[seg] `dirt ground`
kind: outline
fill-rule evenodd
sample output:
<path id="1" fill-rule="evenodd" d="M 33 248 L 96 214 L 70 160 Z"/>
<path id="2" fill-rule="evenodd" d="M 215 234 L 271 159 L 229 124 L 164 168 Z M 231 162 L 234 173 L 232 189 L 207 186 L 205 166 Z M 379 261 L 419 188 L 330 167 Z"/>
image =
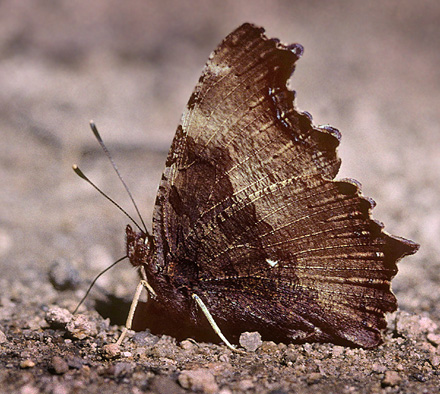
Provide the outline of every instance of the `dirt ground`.
<path id="1" fill-rule="evenodd" d="M 440 241 L 440 67 L 440 4 L 436 1 L 232 1 L 90 1 L 5 0 L 0 3 L 0 307 L 0 392 L 17 393 L 182 393 L 191 391 L 210 393 L 436 393 L 440 385 Z M 88 128 L 88 121 L 94 118 L 148 223 L 151 217 L 155 194 L 165 158 L 179 118 L 210 52 L 231 31 L 246 20 L 265 27 L 269 36 L 303 44 L 305 52 L 290 83 L 297 92 L 297 106 L 312 113 L 316 124 L 331 124 L 343 133 L 339 152 L 343 162 L 339 178 L 352 177 L 362 182 L 364 194 L 377 200 L 374 217 L 386 223 L 386 231 L 420 242 L 420 252 L 401 261 L 393 286 L 401 309 L 390 316 L 384 344 L 374 350 L 351 349 L 329 344 L 288 345 L 260 341 L 251 334 L 247 341 L 259 348 L 244 354 L 233 353 L 223 345 L 179 336 L 170 328 L 165 336 L 156 330 L 132 333 L 119 351 L 111 346 L 118 334 L 137 283 L 135 272 L 125 262 L 100 278 L 80 314 L 68 325 L 71 312 L 95 275 L 124 254 L 124 228 L 128 219 L 73 173 L 70 166 L 77 162 L 90 178 L 131 213 L 130 202 Z"/>

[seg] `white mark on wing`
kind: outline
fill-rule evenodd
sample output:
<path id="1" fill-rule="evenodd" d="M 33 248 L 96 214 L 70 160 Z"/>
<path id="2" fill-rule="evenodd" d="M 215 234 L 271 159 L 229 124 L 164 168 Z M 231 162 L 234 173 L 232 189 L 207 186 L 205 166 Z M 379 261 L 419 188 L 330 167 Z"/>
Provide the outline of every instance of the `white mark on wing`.
<path id="1" fill-rule="evenodd" d="M 271 267 L 275 267 L 278 263 L 278 261 L 275 261 L 270 259 L 266 259 L 266 261 Z"/>

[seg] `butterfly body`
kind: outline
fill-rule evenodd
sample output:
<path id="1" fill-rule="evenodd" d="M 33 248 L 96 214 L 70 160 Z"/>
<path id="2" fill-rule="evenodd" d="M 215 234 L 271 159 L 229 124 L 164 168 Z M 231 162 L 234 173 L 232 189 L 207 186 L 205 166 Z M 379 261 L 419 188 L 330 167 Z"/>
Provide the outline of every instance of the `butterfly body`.
<path id="1" fill-rule="evenodd" d="M 167 158 L 154 209 L 152 235 L 137 233 L 127 226 L 127 249 L 131 264 L 145 267 L 147 279 L 156 294 L 155 302 L 173 319 L 198 327 L 208 326 L 192 295 L 199 296 L 223 331 L 236 335 L 243 331 L 258 330 L 264 338 L 292 342 L 320 341 L 367 347 L 377 346 L 381 340 L 380 331 L 386 326 L 384 314 L 396 309 L 396 300 L 390 289 L 391 278 L 397 273 L 396 261 L 405 255 L 414 253 L 419 246 L 410 241 L 388 235 L 369 215 L 374 203 L 361 195 L 359 184 L 352 180 L 334 181 L 341 164 L 336 152 L 341 133 L 330 127 L 315 127 L 308 113 L 301 113 L 293 107 L 294 92 L 287 88 L 286 83 L 303 51 L 299 44 L 285 45 L 264 35 L 264 30 L 245 23 L 228 36 L 211 55 L 184 113 Z"/>

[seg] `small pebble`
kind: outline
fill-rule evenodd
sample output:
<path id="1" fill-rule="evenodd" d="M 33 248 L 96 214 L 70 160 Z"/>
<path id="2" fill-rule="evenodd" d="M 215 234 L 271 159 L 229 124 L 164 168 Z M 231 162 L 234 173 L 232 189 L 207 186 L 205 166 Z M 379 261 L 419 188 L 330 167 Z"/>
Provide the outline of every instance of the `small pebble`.
<path id="1" fill-rule="evenodd" d="M 69 323 L 73 316 L 67 309 L 56 306 L 54 306 L 49 308 L 49 309 L 46 313 L 45 318 L 46 322 L 53 328 L 65 328 L 65 326 Z"/>
<path id="2" fill-rule="evenodd" d="M 287 349 L 287 345 L 284 343 L 280 342 L 279 344 L 278 342 L 278 349 L 282 351 L 286 350 Z"/>
<path id="3" fill-rule="evenodd" d="M 416 380 L 423 383 L 427 381 L 426 375 L 425 377 L 423 374 L 419 373 L 414 373 L 416 374 L 412 374 L 411 377 Z"/>
<path id="4" fill-rule="evenodd" d="M 86 365 L 84 365 L 87 361 L 81 357 L 77 356 L 74 356 L 70 355 L 67 361 L 68 365 L 70 369 L 77 369 L 77 370 L 81 369 Z"/>
<path id="5" fill-rule="evenodd" d="M 24 359 L 20 364 L 20 368 L 25 369 L 29 368 L 33 368 L 35 365 L 35 363 L 30 359 Z"/>
<path id="6" fill-rule="evenodd" d="M 99 330 L 98 329 L 97 324 L 95 320 L 83 314 L 79 314 L 73 316 L 71 320 L 66 324 L 66 329 L 73 337 L 81 340 L 87 337 L 93 337 L 97 335 Z"/>
<path id="7" fill-rule="evenodd" d="M 204 368 L 189 370 L 185 370 L 181 372 L 178 378 L 178 382 L 183 388 L 194 391 L 201 391 L 208 394 L 213 394 L 218 392 L 219 388 L 215 380 L 214 376 L 209 370 Z"/>
<path id="8" fill-rule="evenodd" d="M 185 350 L 188 351 L 193 350 L 198 347 L 197 346 L 195 343 L 189 340 L 184 340 L 180 343 L 180 347 Z"/>
<path id="9" fill-rule="evenodd" d="M 166 394 L 176 394 L 185 393 L 183 389 L 179 386 L 175 380 L 168 376 L 157 375 L 152 378 L 149 385 L 149 389 L 151 393 Z"/>
<path id="10" fill-rule="evenodd" d="M 433 344 L 433 345 L 438 346 L 440 345 L 440 334 L 429 333 L 427 336 L 428 341 Z"/>
<path id="11" fill-rule="evenodd" d="M 332 350 L 332 355 L 334 358 L 338 358 L 342 356 L 344 354 L 345 348 L 341 346 L 335 345 Z"/>
<path id="12" fill-rule="evenodd" d="M 307 382 L 309 385 L 317 383 L 323 378 L 322 374 L 318 372 L 313 372 L 315 373 L 310 373 L 307 377 Z"/>
<path id="13" fill-rule="evenodd" d="M 430 334 L 437 330 L 438 328 L 437 324 L 430 319 L 429 317 L 416 315 L 401 311 L 396 317 L 396 328 L 397 332 L 407 338 L 411 338 L 413 339 L 420 338 L 426 334 Z"/>
<path id="14" fill-rule="evenodd" d="M 152 334 L 147 330 L 139 332 L 138 332 L 133 335 L 133 341 L 137 344 L 142 346 L 149 347 L 153 346 L 158 342 L 160 338 Z"/>
<path id="15" fill-rule="evenodd" d="M 434 368 L 438 368 L 440 365 L 440 355 L 432 355 L 429 360 L 431 364 Z"/>
<path id="16" fill-rule="evenodd" d="M 62 358 L 58 356 L 54 356 L 51 361 L 51 366 L 53 370 L 56 374 L 61 375 L 65 373 L 69 370 L 69 367 L 66 361 Z"/>
<path id="17" fill-rule="evenodd" d="M 60 382 L 54 382 L 54 383 L 51 389 L 51 394 L 69 394 L 69 392 L 67 388 L 66 389 L 66 385 Z"/>
<path id="18" fill-rule="evenodd" d="M 313 352 L 313 348 L 311 344 L 310 343 L 306 343 L 302 345 L 304 353 L 307 355 L 309 355 Z"/>
<path id="19" fill-rule="evenodd" d="M 373 363 L 372 368 L 373 372 L 378 373 L 385 373 L 386 369 L 387 370 L 386 366 L 383 365 L 378 363 Z"/>
<path id="20" fill-rule="evenodd" d="M 132 372 L 134 368 L 134 365 L 128 362 L 120 362 L 114 365 L 114 376 L 123 376 L 130 375 Z"/>
<path id="21" fill-rule="evenodd" d="M 244 379 L 238 382 L 238 387 L 241 392 L 244 392 L 250 390 L 255 386 L 251 379 Z"/>
<path id="22" fill-rule="evenodd" d="M 219 356 L 219 361 L 226 363 L 229 363 L 230 361 L 230 355 L 228 353 L 224 353 Z"/>
<path id="23" fill-rule="evenodd" d="M 261 348 L 260 350 L 265 353 L 272 354 L 276 354 L 277 351 L 278 353 L 278 347 L 276 343 L 272 341 L 264 341 L 261 346 Z"/>
<path id="24" fill-rule="evenodd" d="M 106 359 L 110 359 L 118 357 L 121 354 L 119 345 L 118 345 L 115 343 L 110 343 L 112 344 L 107 344 L 102 347 L 102 351 L 103 355 Z"/>
<path id="25" fill-rule="evenodd" d="M 383 387 L 390 386 L 392 387 L 397 385 L 401 382 L 401 378 L 397 371 L 388 370 L 387 372 L 386 370 L 384 377 L 382 381 L 382 385 Z"/>
<path id="26" fill-rule="evenodd" d="M 0 343 L 3 343 L 7 342 L 7 338 L 3 331 L 0 330 Z"/>
<path id="27" fill-rule="evenodd" d="M 294 349 L 289 347 L 285 352 L 285 361 L 287 362 L 294 363 L 296 360 L 298 356 L 298 352 L 297 349 Z"/>
<path id="28" fill-rule="evenodd" d="M 261 336 L 259 332 L 245 332 L 240 335 L 239 342 L 242 347 L 246 350 L 250 352 L 255 352 L 262 344 Z"/>

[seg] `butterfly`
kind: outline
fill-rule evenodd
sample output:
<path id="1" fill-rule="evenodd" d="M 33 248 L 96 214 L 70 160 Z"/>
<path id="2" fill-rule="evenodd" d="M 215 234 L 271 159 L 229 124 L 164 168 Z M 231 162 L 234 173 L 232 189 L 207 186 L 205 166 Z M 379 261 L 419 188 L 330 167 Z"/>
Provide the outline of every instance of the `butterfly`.
<path id="1" fill-rule="evenodd" d="M 285 86 L 304 50 L 300 44 L 285 45 L 264 35 L 264 29 L 246 23 L 228 35 L 211 55 L 190 98 L 171 146 L 160 183 L 154 208 L 152 232 L 133 230 L 129 224 L 126 229 L 126 250 L 131 264 L 139 269 L 142 279 L 137 292 L 137 298 L 142 287 L 146 287 L 151 301 L 170 319 L 196 328 L 209 329 L 211 325 L 230 347 L 226 336 L 235 336 L 244 331 L 259 331 L 264 339 L 288 342 L 325 342 L 369 348 L 379 345 L 382 340 L 381 332 L 386 326 L 385 313 L 397 309 L 396 299 L 390 289 L 391 279 L 397 272 L 396 262 L 402 257 L 416 252 L 419 246 L 414 242 L 387 234 L 380 223 L 370 218 L 374 201 L 362 196 L 359 183 L 353 179 L 335 180 L 341 163 L 336 151 L 341 137 L 338 130 L 329 126 L 314 126 L 310 113 L 298 111 L 294 105 L 295 92 Z"/>

